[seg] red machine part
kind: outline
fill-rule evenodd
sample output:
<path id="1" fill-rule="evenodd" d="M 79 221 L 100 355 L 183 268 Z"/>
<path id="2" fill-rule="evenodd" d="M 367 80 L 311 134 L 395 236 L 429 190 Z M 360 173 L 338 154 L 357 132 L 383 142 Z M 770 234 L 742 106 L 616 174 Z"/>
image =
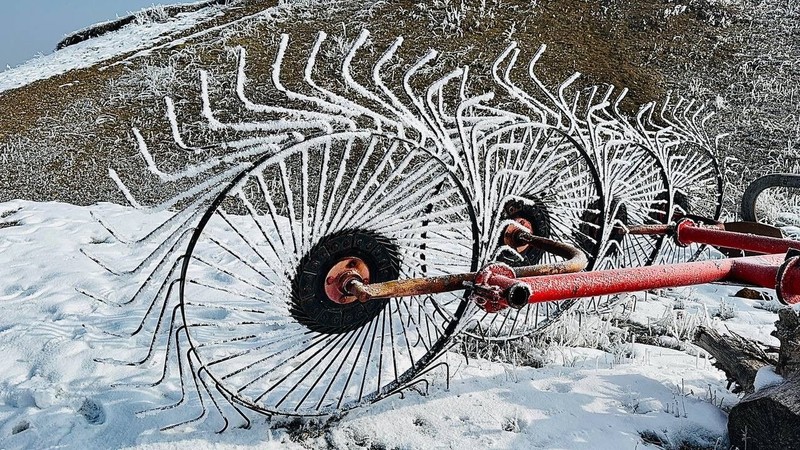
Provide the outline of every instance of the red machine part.
<path id="1" fill-rule="evenodd" d="M 542 277 L 528 277 L 516 278 L 503 270 L 497 270 L 494 265 L 487 267 L 476 276 L 476 286 L 478 280 L 485 280 L 484 290 L 494 286 L 495 291 L 505 293 L 514 292 L 518 295 L 523 285 L 530 289 L 529 304 L 585 297 L 608 295 L 669 287 L 685 286 L 724 281 L 776 289 L 779 300 L 786 304 L 800 304 L 800 250 L 793 248 L 800 246 L 800 242 L 789 240 L 726 231 L 718 227 L 701 227 L 686 219 L 676 226 L 676 239 L 680 244 L 702 243 L 763 253 L 768 255 L 705 261 L 671 265 L 626 268 L 602 271 L 561 274 Z M 497 301 L 498 305 L 513 303 L 507 298 L 505 302 Z"/>
<path id="2" fill-rule="evenodd" d="M 682 220 L 676 227 L 667 225 L 632 227 L 629 232 L 641 234 L 660 234 L 673 232 L 675 240 L 683 245 L 697 243 L 743 250 L 764 255 L 667 265 L 627 268 L 589 272 L 580 272 L 586 265 L 585 255 L 577 248 L 532 235 L 525 230 L 526 224 L 519 222 L 508 228 L 503 239 L 505 244 L 518 249 L 525 245 L 536 245 L 567 260 L 556 263 L 514 268 L 496 262 L 475 273 L 466 273 L 437 277 L 390 281 L 383 283 L 368 284 L 367 275 L 346 271 L 338 277 L 331 278 L 330 295 L 343 297 L 340 302 L 405 296 L 459 290 L 466 286 L 472 289 L 471 300 L 488 312 L 496 312 L 509 307 L 521 308 L 528 304 L 616 294 L 662 288 L 685 286 L 724 281 L 776 289 L 779 300 L 786 304 L 800 304 L 800 242 L 796 241 L 724 230 L 724 225 L 700 226 L 689 220 Z"/>

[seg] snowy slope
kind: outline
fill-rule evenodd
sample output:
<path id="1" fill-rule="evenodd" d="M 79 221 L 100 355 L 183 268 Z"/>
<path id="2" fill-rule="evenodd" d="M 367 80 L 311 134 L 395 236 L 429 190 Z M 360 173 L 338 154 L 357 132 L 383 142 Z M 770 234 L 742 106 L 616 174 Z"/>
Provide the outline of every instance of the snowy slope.
<path id="1" fill-rule="evenodd" d="M 79 289 L 119 302 L 134 284 L 109 274 L 79 251 L 93 242 L 114 242 L 109 233 L 92 218 L 91 211 L 130 227 L 122 232 L 136 235 L 159 221 L 138 211 L 108 203 L 82 208 L 65 204 L 15 201 L 0 205 L 0 299 L 4 312 L 0 317 L 0 347 L 7 363 L 0 373 L 0 448 L 164 448 L 194 446 L 221 448 L 301 447 L 283 427 L 285 421 L 260 419 L 249 430 L 233 429 L 217 436 L 218 423 L 202 423 L 162 432 L 157 429 L 186 418 L 182 411 L 140 415 L 136 412 L 178 400 L 180 387 L 174 380 L 156 389 L 124 385 L 151 382 L 159 377 L 161 368 L 156 362 L 139 369 L 94 362 L 97 357 L 134 358 L 146 351 L 147 341 L 120 340 L 107 334 L 128 332 L 136 319 L 119 323 L 117 308 L 78 293 Z M 468 363 L 457 353 L 446 354 L 452 377 L 448 391 L 442 371 L 433 371 L 427 397 L 415 390 L 351 412 L 319 437 L 311 431 L 304 439 L 304 446 L 414 448 L 451 447 L 534 448 L 634 448 L 642 445 L 641 432 L 669 443 L 689 442 L 713 447 L 718 442 L 723 446 L 726 418 L 718 406 L 731 407 L 737 398 L 725 390 L 724 376 L 699 354 L 632 343 L 616 353 L 556 346 L 547 350 L 545 367 L 540 369 L 472 359 Z M 756 307 L 760 303 L 735 300 L 736 316 L 724 323 L 733 329 L 766 340 L 776 314 Z M 712 286 L 670 295 L 686 295 L 684 311 L 702 316 L 730 294 L 732 288 Z M 672 298 L 652 298 L 638 303 L 637 314 L 657 318 L 673 311 Z"/>
<path id="2" fill-rule="evenodd" d="M 223 14 L 222 7 L 206 7 L 193 12 L 181 13 L 164 21 L 155 21 L 130 24 L 117 31 L 73 45 L 45 56 L 39 56 L 20 66 L 0 72 L 0 92 L 20 87 L 35 81 L 45 79 L 77 69 L 87 68 L 113 58 L 173 40 L 176 36 L 198 24 Z"/>

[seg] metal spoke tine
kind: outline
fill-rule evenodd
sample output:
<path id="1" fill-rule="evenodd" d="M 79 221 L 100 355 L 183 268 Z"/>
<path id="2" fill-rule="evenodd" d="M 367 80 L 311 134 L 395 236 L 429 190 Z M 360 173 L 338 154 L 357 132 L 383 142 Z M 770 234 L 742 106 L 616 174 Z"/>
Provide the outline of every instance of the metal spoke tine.
<path id="1" fill-rule="evenodd" d="M 147 353 L 143 359 L 136 361 L 124 361 L 113 359 L 95 359 L 96 362 L 117 364 L 121 365 L 134 366 L 142 365 L 148 362 L 152 358 L 154 351 L 155 343 L 159 334 L 167 306 L 167 300 L 170 296 L 174 285 L 181 280 L 175 280 L 169 284 L 169 287 L 165 296 L 156 324 Z M 139 328 L 132 336 L 133 336 L 139 332 L 143 326 L 144 320 L 143 321 Z M 155 298 L 151 305 L 155 303 Z"/>
<path id="2" fill-rule="evenodd" d="M 368 325 L 360 327 L 352 345 L 350 345 L 348 351 L 342 359 L 335 373 L 330 378 L 330 382 L 325 389 L 315 407 L 316 411 L 320 409 L 335 382 L 337 381 L 339 374 L 347 361 L 348 361 L 352 352 L 355 347 L 358 340 L 368 327 Z M 357 360 L 350 364 L 352 368 L 340 398 L 340 403 L 344 396 L 352 374 L 352 372 L 355 368 Z M 366 334 L 365 337 L 362 341 L 361 347 L 356 354 L 360 354 L 366 339 Z"/>
<path id="3" fill-rule="evenodd" d="M 217 239 L 211 236 L 210 235 L 207 239 L 225 251 L 254 272 L 262 276 L 265 281 L 273 281 L 265 274 L 251 263 L 245 260 L 237 253 L 221 242 Z"/>
<path id="4" fill-rule="evenodd" d="M 176 249 L 193 229 L 184 229 L 180 234 L 174 233 L 161 243 L 145 258 L 134 268 L 130 270 L 120 271 L 115 271 L 99 259 L 89 254 L 85 249 L 81 248 L 78 250 L 83 254 L 110 273 L 116 276 L 129 275 L 134 275 L 139 273 L 142 269 L 146 267 L 154 260 L 160 257 L 159 261 L 163 262 Z M 161 264 L 159 263 L 157 267 Z"/>
<path id="5" fill-rule="evenodd" d="M 374 326 L 372 334 L 372 339 L 370 339 L 370 346 L 365 360 L 362 380 L 359 391 L 358 402 L 362 401 L 363 398 L 364 388 L 366 384 L 366 379 L 368 372 L 368 365 L 372 358 L 372 352 L 376 341 L 375 334 L 377 332 L 378 320 L 373 320 L 372 325 Z M 337 405 L 337 408 L 341 407 L 342 401 L 347 387 L 357 365 L 357 361 L 355 361 L 351 370 L 339 401 Z M 362 343 L 362 349 L 363 347 L 368 335 L 365 335 L 365 339 Z M 378 373 L 380 374 L 381 369 L 379 364 Z"/>
<path id="6" fill-rule="evenodd" d="M 355 330 L 354 330 L 346 334 L 350 337 L 341 345 L 339 349 L 333 357 L 329 359 L 328 365 L 324 369 L 321 374 L 318 375 L 315 380 L 297 404 L 294 409 L 296 412 L 308 398 L 311 393 L 323 378 L 323 377 L 337 360 L 346 347 L 349 345 L 354 338 L 357 340 Z M 311 374 L 324 359 L 325 358 L 320 358 L 313 368 L 309 370 L 305 376 L 293 386 L 291 390 L 276 404 L 276 407 L 280 405 L 302 382 L 305 378 Z M 331 378 L 331 384 L 332 384 L 339 372 L 346 359 L 342 360 L 339 367 Z M 350 345 L 350 350 L 352 350 L 352 345 Z M 349 350 L 347 354 L 349 355 Z"/>
<path id="7" fill-rule="evenodd" d="M 312 240 L 318 238 L 321 234 L 322 215 L 325 208 L 322 206 L 325 204 L 324 197 L 326 190 L 328 178 L 328 170 L 330 159 L 330 141 L 326 141 L 321 152 L 323 156 L 322 165 L 320 172 L 320 182 L 318 183 L 317 196 L 312 234 Z"/>
<path id="8" fill-rule="evenodd" d="M 263 172 L 258 172 L 255 177 L 260 188 L 265 202 L 266 202 L 269 216 L 280 243 L 281 251 L 276 254 L 280 258 L 282 263 L 286 265 L 288 261 L 284 257 L 288 253 L 287 245 L 283 237 L 282 233 L 278 232 L 281 228 L 278 224 L 276 210 L 272 197 L 270 189 L 267 187 L 266 182 L 263 177 Z M 255 209 L 249 199 L 246 199 L 243 193 L 240 193 L 240 196 L 245 203 L 252 218 L 261 232 L 265 239 L 269 242 L 271 247 L 277 251 L 276 247 L 273 243 L 271 235 L 265 230 L 264 225 L 258 218 Z"/>
<path id="9" fill-rule="evenodd" d="M 210 361 L 207 365 L 210 366 L 217 365 L 252 353 L 256 351 L 264 349 L 278 342 L 283 342 L 287 340 L 285 336 L 281 336 L 269 342 L 229 355 L 222 358 Z M 224 380 L 241 373 L 257 365 L 267 361 L 270 358 L 281 354 L 289 350 L 285 349 L 269 355 L 252 363 L 246 365 L 232 372 L 229 372 L 219 378 Z M 311 334 L 311 331 L 295 338 L 295 340 L 301 340 L 305 339 L 304 343 L 310 341 L 316 338 L 307 338 L 307 335 Z M 315 337 L 321 339 L 325 338 L 320 336 Z M 316 345 L 315 341 L 312 345 Z"/>
<path id="10" fill-rule="evenodd" d="M 271 293 L 263 288 L 255 284 L 249 280 L 231 271 L 226 269 L 215 263 L 207 261 L 201 257 L 196 255 L 192 255 L 191 259 L 199 262 L 209 267 L 225 274 L 251 287 L 268 295 Z"/>
<path id="11" fill-rule="evenodd" d="M 292 375 L 324 351 L 330 347 L 330 349 L 318 359 L 317 363 L 313 365 L 299 381 L 300 382 L 294 384 L 287 394 L 279 401 L 274 405 L 277 409 L 285 400 L 302 382 L 344 339 L 348 335 L 353 332 L 339 335 L 338 339 L 332 338 L 324 345 L 311 355 L 304 360 L 296 367 L 256 397 L 254 401 L 258 402 Z M 268 373 L 281 366 L 281 364 L 273 367 Z M 293 359 L 301 354 L 299 354 L 291 358 Z"/>
<path id="12" fill-rule="evenodd" d="M 212 347 L 232 343 L 237 342 L 250 341 L 259 338 L 259 335 L 253 334 L 250 335 L 238 336 L 231 338 L 224 339 L 202 343 L 196 344 L 194 348 L 199 349 L 206 347 Z"/>
<path id="13" fill-rule="evenodd" d="M 394 321 L 391 315 L 391 311 L 389 311 L 389 316 L 388 320 L 390 332 L 390 344 L 392 360 L 392 366 L 394 370 L 394 377 L 396 381 L 399 376 L 397 366 L 397 358 L 395 340 L 394 325 Z M 384 311 L 391 310 L 388 307 L 383 309 Z M 402 323 L 399 325 L 402 326 Z"/>
<path id="14" fill-rule="evenodd" d="M 192 306 L 200 308 L 223 309 L 229 311 L 235 311 L 252 313 L 259 314 L 266 314 L 266 311 L 251 309 L 234 307 L 224 304 L 218 305 L 214 305 L 202 303 L 197 303 L 189 301 L 185 301 L 184 304 L 186 306 Z"/>
<path id="15" fill-rule="evenodd" d="M 313 340 L 311 345 L 309 345 L 300 352 L 295 355 L 293 355 L 278 364 L 273 365 L 270 369 L 260 374 L 238 388 L 236 392 L 240 393 L 255 383 L 263 379 L 287 363 L 299 357 L 305 353 L 310 351 L 319 344 L 327 340 L 327 342 L 318 350 L 313 354 L 315 355 L 329 346 L 333 340 L 330 336 L 320 335 L 321 339 Z M 280 355 L 289 350 L 290 349 L 285 349 L 263 358 L 255 363 L 247 365 L 244 369 L 248 369 L 269 359 L 275 356 Z M 223 379 L 229 378 L 232 376 L 244 371 L 240 369 L 226 375 Z M 253 402 L 258 402 L 261 397 L 257 397 Z"/>
<path id="16" fill-rule="evenodd" d="M 143 415 L 155 411 L 165 411 L 170 409 L 174 409 L 182 405 L 187 399 L 184 380 L 183 360 L 181 357 L 180 341 L 179 334 L 184 331 L 184 327 L 180 327 L 175 332 L 176 359 L 179 373 L 178 378 L 180 382 L 181 392 L 181 396 L 178 402 L 168 405 L 162 406 L 140 411 L 136 414 Z"/>
<path id="17" fill-rule="evenodd" d="M 267 258 L 257 249 L 258 246 L 249 238 L 245 236 L 227 215 L 227 214 L 220 209 L 214 212 L 222 218 L 240 239 L 252 250 L 255 255 L 259 257 L 266 267 L 270 268 L 270 270 L 278 276 L 283 276 L 286 274 L 281 274 L 276 271 L 269 262 Z M 252 220 L 260 230 L 278 260 L 281 260 L 282 252 L 277 249 L 266 231 L 262 229 L 260 224 L 251 208 L 252 204 L 244 203 Z"/>
<path id="18" fill-rule="evenodd" d="M 189 372 L 191 373 L 197 396 L 200 402 L 202 411 L 199 416 L 182 422 L 161 428 L 161 432 L 165 431 L 201 421 L 208 413 L 198 382 L 192 359 L 193 350 L 189 349 L 187 352 L 187 361 L 189 365 Z"/>
<path id="19" fill-rule="evenodd" d="M 327 202 L 325 202 L 325 213 L 323 217 L 323 223 L 326 224 L 322 234 L 329 234 L 338 230 L 331 228 L 331 216 L 334 212 L 334 199 L 340 188 L 347 167 L 347 163 L 352 155 L 353 145 L 353 140 L 349 138 L 346 142 L 345 148 L 339 161 L 339 167 L 332 187 L 330 196 Z"/>
<path id="20" fill-rule="evenodd" d="M 162 368 L 161 378 L 152 383 L 115 383 L 111 385 L 112 388 L 124 386 L 147 387 L 155 387 L 162 383 L 166 380 L 168 364 L 172 346 L 172 339 L 178 310 L 180 309 L 180 305 L 176 305 L 172 311 L 170 322 L 170 327 L 167 333 L 167 339 L 166 348 L 164 352 L 165 359 Z"/>
<path id="21" fill-rule="evenodd" d="M 350 202 L 341 218 L 341 222 L 352 222 L 354 217 L 358 217 L 357 212 L 363 211 L 363 204 L 364 200 L 370 193 L 373 186 L 377 183 L 379 178 L 383 175 L 387 165 L 390 161 L 395 152 L 399 148 L 399 144 L 395 141 L 384 154 L 379 164 L 374 169 L 369 179 L 364 183 L 364 187 L 356 198 Z M 370 141 L 370 150 L 378 145 L 377 139 L 374 136 Z M 343 203 L 347 203 L 346 200 L 349 199 L 349 190 L 348 196 L 344 197 Z M 391 197 L 391 193 L 388 193 L 387 197 Z M 357 210 L 360 205 L 362 208 Z M 373 154 L 371 150 L 369 155 Z M 371 197 L 377 197 L 377 194 Z"/>
<path id="22" fill-rule="evenodd" d="M 352 175 L 345 191 L 340 197 L 340 202 L 335 215 L 331 220 L 328 231 L 341 230 L 342 228 L 341 224 L 342 216 L 347 208 L 348 202 L 354 192 L 354 190 L 360 177 L 375 149 L 375 144 L 373 140 L 371 140 L 366 150 L 361 154 L 354 174 Z"/>
<path id="23" fill-rule="evenodd" d="M 297 219 L 294 203 L 294 197 L 292 188 L 289 184 L 285 160 L 281 160 L 279 163 L 280 174 L 283 187 L 283 195 L 286 202 L 291 227 L 291 235 L 294 252 L 293 254 L 299 253 L 301 248 L 300 244 L 297 239 L 297 233 L 295 232 L 294 225 Z M 305 226 L 302 223 L 301 228 Z"/>
<path id="24" fill-rule="evenodd" d="M 194 280 L 188 280 L 187 283 L 193 284 L 202 287 L 217 291 L 223 293 L 228 294 L 249 300 L 253 300 L 262 303 L 267 303 L 267 300 L 262 299 L 257 297 L 245 295 L 245 294 L 228 289 L 218 286 L 214 286 L 210 284 L 201 282 Z"/>

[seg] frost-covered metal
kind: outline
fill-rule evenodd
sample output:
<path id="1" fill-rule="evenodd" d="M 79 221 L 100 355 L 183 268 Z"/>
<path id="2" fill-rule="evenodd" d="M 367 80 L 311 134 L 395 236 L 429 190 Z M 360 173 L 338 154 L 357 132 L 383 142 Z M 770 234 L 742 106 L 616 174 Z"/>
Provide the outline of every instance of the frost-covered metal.
<path id="1" fill-rule="evenodd" d="M 121 305 L 134 307 L 144 315 L 129 337 L 147 336 L 145 354 L 139 361 L 104 361 L 139 366 L 158 362 L 163 371 L 155 386 L 172 377 L 181 380 L 181 400 L 155 409 L 170 410 L 190 404 L 202 413 L 176 425 L 202 420 L 213 414 L 226 429 L 232 416 L 245 426 L 251 421 L 247 411 L 304 415 L 329 414 L 396 393 L 420 381 L 459 329 L 478 339 L 509 339 L 539 332 L 577 302 L 571 299 L 487 314 L 468 301 L 465 290 L 387 300 L 373 311 L 361 305 L 327 319 L 323 308 L 304 309 L 304 273 L 312 283 L 322 275 L 313 263 L 329 263 L 337 245 L 369 255 L 377 247 L 372 273 L 403 279 L 470 272 L 497 260 L 513 266 L 553 263 L 561 259 L 531 247 L 521 251 L 503 241 L 508 224 L 524 218 L 535 236 L 571 244 L 588 254 L 589 269 L 606 269 L 697 257 L 661 238 L 624 233 L 629 225 L 665 224 L 682 215 L 697 214 L 715 221 L 720 215 L 721 173 L 714 157 L 715 142 L 704 134 L 704 106 L 680 99 L 645 105 L 634 118 L 618 111 L 626 92 L 607 87 L 572 89 L 579 73 L 550 89 L 535 74 L 544 46 L 534 53 L 522 80 L 515 79 L 521 48 L 513 42 L 492 62 L 488 84 L 475 89 L 469 66 L 442 68 L 435 64 L 438 53 L 432 49 L 398 71 L 392 66 L 400 52 L 413 53 L 400 38 L 374 56 L 363 50 L 371 35 L 364 30 L 336 63 L 337 83 L 318 79 L 318 59 L 329 40 L 321 31 L 310 48 L 293 48 L 288 35 L 281 36 L 267 81 L 281 97 L 262 104 L 249 97 L 248 50 L 236 48 L 235 96 L 252 120 L 221 121 L 210 100 L 210 74 L 200 71 L 202 113 L 207 129 L 221 140 L 194 146 L 183 138 L 174 100 L 164 99 L 174 146 L 201 161 L 178 170 L 166 171 L 150 151 L 141 130 L 132 130 L 148 171 L 163 182 L 188 186 L 183 192 L 159 205 L 142 205 L 113 167 L 108 172 L 132 206 L 170 216 L 141 237 L 120 236 L 106 218 L 96 218 L 130 251 L 113 262 L 95 255 L 93 247 L 85 252 L 109 270 L 138 286 Z M 303 59 L 302 86 L 284 84 L 289 57 Z M 590 311 L 607 307 L 608 296 L 582 303 Z M 372 57 L 370 71 L 357 73 L 353 62 Z M 105 302 L 112 302 L 96 293 L 86 293 Z"/>

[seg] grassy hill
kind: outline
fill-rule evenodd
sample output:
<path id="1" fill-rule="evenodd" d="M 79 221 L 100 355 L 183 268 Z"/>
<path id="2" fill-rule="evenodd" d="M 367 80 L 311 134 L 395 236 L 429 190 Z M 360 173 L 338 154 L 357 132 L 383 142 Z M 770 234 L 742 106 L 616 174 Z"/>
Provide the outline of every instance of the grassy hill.
<path id="1" fill-rule="evenodd" d="M 583 73 L 578 86 L 607 83 L 630 90 L 622 109 L 633 113 L 639 104 L 662 99 L 670 91 L 707 102 L 717 113 L 709 126 L 714 133 L 731 133 L 722 143 L 722 155 L 739 158 L 727 165 L 737 186 L 761 173 L 790 168 L 797 163 L 796 146 L 800 139 L 800 48 L 797 25 L 800 21 L 800 6 L 796 2 L 727 0 L 644 0 L 438 1 L 424 4 L 402 1 L 271 2 L 246 0 L 203 6 L 214 10 L 191 27 L 96 63 L 0 92 L 0 202 L 20 198 L 40 201 L 57 200 L 80 204 L 124 200 L 108 176 L 107 168 L 114 167 L 140 198 L 154 202 L 181 188 L 156 184 L 146 173 L 132 129 L 140 130 L 155 158 L 178 167 L 203 156 L 175 148 L 166 114 L 165 96 L 171 97 L 186 145 L 201 147 L 221 142 L 233 136 L 210 129 L 202 115 L 199 69 L 209 73 L 209 97 L 219 120 L 245 120 L 249 117 L 234 94 L 239 46 L 247 50 L 248 95 L 255 100 L 281 104 L 270 78 L 281 32 L 291 35 L 281 76 L 286 87 L 301 89 L 303 68 L 318 31 L 328 33 L 315 66 L 315 80 L 339 89 L 337 73 L 346 51 L 364 28 L 372 34 L 354 62 L 354 73 L 369 73 L 370 67 L 398 35 L 405 40 L 390 68 L 390 81 L 399 83 L 405 70 L 432 48 L 440 54 L 420 81 L 435 79 L 455 67 L 470 65 L 472 93 L 487 90 L 490 82 L 492 61 L 514 40 L 520 45 L 520 74 L 542 43 L 549 48 L 537 65 L 537 74 L 553 87 L 576 71 Z M 118 30 L 64 48 L 56 53 L 75 52 L 75 58 L 90 58 L 92 54 L 80 50 L 96 41 L 130 40 L 134 30 L 174 19 L 187 12 L 176 9 L 171 17 L 147 14 Z M 0 74 L 0 79 L 17 76 L 17 69 Z"/>

